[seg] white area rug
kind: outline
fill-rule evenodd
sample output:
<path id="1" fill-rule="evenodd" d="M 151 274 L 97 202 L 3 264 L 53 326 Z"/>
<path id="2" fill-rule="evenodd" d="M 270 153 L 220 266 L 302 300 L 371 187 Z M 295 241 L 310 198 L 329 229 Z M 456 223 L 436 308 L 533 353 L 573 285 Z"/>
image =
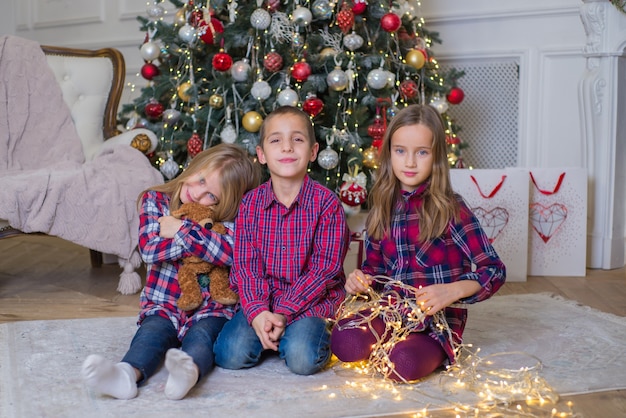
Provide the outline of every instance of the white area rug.
<path id="1" fill-rule="evenodd" d="M 163 368 L 141 388 L 137 398 L 125 402 L 91 393 L 82 383 L 79 372 L 82 361 L 89 353 L 99 353 L 115 361 L 123 356 L 135 332 L 135 318 L 100 318 L 93 319 L 17 322 L 0 325 L 0 417 L 148 417 L 153 416 L 190 417 L 360 417 L 409 413 L 427 408 L 431 410 L 453 406 L 456 402 L 471 403 L 475 396 L 468 392 L 447 393 L 440 387 L 437 375 L 413 385 L 398 385 L 394 388 L 375 378 L 357 376 L 354 371 L 337 364 L 318 374 L 306 377 L 291 374 L 280 360 L 271 358 L 253 369 L 237 371 L 216 369 L 182 401 L 166 401 L 163 392 L 167 373 Z M 517 351 L 539 358 L 543 364 L 541 375 L 559 395 L 564 395 L 626 388 L 626 318 L 605 314 L 547 294 L 497 296 L 471 307 L 464 341 L 482 349 L 478 356 Z"/>

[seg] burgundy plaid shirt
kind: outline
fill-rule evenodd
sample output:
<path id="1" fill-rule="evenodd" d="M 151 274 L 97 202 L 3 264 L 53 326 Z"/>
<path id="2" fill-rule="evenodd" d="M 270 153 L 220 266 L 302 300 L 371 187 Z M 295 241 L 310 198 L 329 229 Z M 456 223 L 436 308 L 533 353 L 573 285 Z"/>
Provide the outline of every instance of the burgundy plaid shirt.
<path id="1" fill-rule="evenodd" d="M 337 196 L 328 189 L 306 176 L 302 188 L 291 206 L 287 208 L 276 199 L 270 180 L 245 195 L 235 223 L 235 238 L 234 261 L 230 274 L 231 286 L 236 286 L 240 296 L 241 305 L 249 322 L 262 312 L 267 311 L 285 315 L 288 324 L 303 317 L 333 318 L 338 307 L 345 297 L 343 264 L 350 238 L 343 208 Z"/>
<path id="2" fill-rule="evenodd" d="M 461 301 L 468 304 L 477 302 L 490 298 L 505 282 L 506 271 L 505 266 L 492 246 L 476 218 L 460 196 L 457 197 L 461 208 L 459 223 L 450 222 L 448 229 L 442 236 L 422 244 L 418 243 L 419 230 L 417 210 L 423 202 L 422 197 L 427 186 L 425 183 L 412 193 L 402 192 L 402 198 L 397 203 L 392 217 L 391 236 L 386 236 L 381 240 L 373 240 L 366 237 L 366 258 L 363 263 L 362 270 L 369 275 L 383 275 L 417 288 L 423 286 L 440 283 L 449 283 L 461 280 L 473 280 L 481 284 L 481 290 L 474 295 Z M 449 308 L 444 311 L 448 324 L 455 336 L 456 343 L 460 343 L 467 318 L 467 310 L 463 308 Z M 442 344 L 451 362 L 454 360 L 454 351 L 447 335 L 436 328 L 430 320 L 430 334 Z"/>

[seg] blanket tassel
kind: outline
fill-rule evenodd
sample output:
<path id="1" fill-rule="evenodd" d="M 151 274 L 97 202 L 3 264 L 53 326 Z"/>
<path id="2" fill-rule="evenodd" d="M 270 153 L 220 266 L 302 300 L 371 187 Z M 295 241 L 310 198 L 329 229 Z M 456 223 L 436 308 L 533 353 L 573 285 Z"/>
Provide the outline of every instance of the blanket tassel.
<path id="1" fill-rule="evenodd" d="M 118 258 L 120 266 L 124 269 L 120 275 L 120 279 L 117 290 L 122 294 L 127 295 L 133 294 L 139 291 L 142 287 L 142 283 L 141 278 L 135 270 L 137 268 L 141 265 L 141 258 L 138 252 L 134 250 L 129 259 Z"/>

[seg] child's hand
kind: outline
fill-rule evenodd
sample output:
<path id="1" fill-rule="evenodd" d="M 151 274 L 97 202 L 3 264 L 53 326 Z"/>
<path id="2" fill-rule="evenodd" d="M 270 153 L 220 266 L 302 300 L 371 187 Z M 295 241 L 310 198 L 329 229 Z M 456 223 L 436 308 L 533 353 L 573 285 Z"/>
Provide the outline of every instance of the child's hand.
<path id="1" fill-rule="evenodd" d="M 270 349 L 278 352 L 278 342 L 280 338 L 283 335 L 286 324 L 286 320 L 283 315 L 275 314 L 269 311 L 264 311 L 253 319 L 252 324 L 251 324 L 264 349 Z"/>
<path id="2" fill-rule="evenodd" d="M 346 280 L 345 289 L 348 294 L 354 294 L 363 293 L 367 292 L 371 285 L 372 281 L 371 276 L 364 274 L 361 270 L 357 269 L 348 275 Z"/>
<path id="3" fill-rule="evenodd" d="M 163 238 L 168 238 L 172 239 L 178 231 L 182 225 L 183 221 L 172 216 L 164 216 L 157 219 L 160 225 L 159 236 Z"/>

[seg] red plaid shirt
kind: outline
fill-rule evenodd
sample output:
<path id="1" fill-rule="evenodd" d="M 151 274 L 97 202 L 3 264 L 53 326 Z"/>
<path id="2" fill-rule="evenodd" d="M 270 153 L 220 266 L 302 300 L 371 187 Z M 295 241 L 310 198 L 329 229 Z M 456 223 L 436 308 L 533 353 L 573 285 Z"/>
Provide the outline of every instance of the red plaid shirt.
<path id="1" fill-rule="evenodd" d="M 245 195 L 235 224 L 235 255 L 230 277 L 232 287 L 236 286 L 240 296 L 241 305 L 249 322 L 262 312 L 267 311 L 285 315 L 288 324 L 303 317 L 317 317 L 332 318 L 345 296 L 343 264 L 349 242 L 349 233 L 343 208 L 337 196 L 323 186 L 306 176 L 300 192 L 289 209 L 277 200 L 270 180 Z"/>
<path id="2" fill-rule="evenodd" d="M 178 309 L 176 302 L 180 294 L 177 276 L 181 258 L 194 255 L 216 265 L 227 266 L 232 264 L 233 222 L 224 222 L 229 233 L 222 235 L 211 231 L 190 220 L 183 220 L 183 224 L 173 239 L 159 237 L 158 218 L 170 214 L 169 207 L 170 200 L 168 196 L 160 192 L 149 191 L 142 197 L 140 215 L 139 238 L 139 249 L 143 260 L 147 265 L 147 275 L 146 284 L 141 293 L 140 299 L 141 309 L 139 316 L 139 324 L 148 315 L 158 315 L 170 319 L 176 328 L 181 341 L 189 327 L 205 317 L 220 316 L 230 318 L 234 315 L 234 307 L 222 305 L 212 300 L 208 288 L 202 288 L 203 304 L 195 310 L 187 312 Z"/>
<path id="3" fill-rule="evenodd" d="M 505 281 L 506 272 L 505 266 L 492 246 L 476 218 L 460 196 L 457 196 L 461 209 L 459 223 L 451 222 L 447 231 L 442 236 L 421 244 L 416 240 L 419 235 L 418 208 L 423 204 L 422 196 L 427 186 L 425 183 L 412 193 L 403 192 L 401 199 L 397 202 L 392 218 L 391 235 L 379 240 L 373 240 L 366 237 L 366 258 L 363 263 L 362 270 L 369 275 L 383 275 L 417 288 L 423 286 L 440 283 L 448 283 L 464 280 L 473 280 L 481 284 L 481 290 L 474 295 L 459 302 L 470 304 L 488 299 L 500 288 Z M 445 313 L 448 324 L 456 337 L 456 343 L 460 343 L 467 318 L 467 310 L 462 308 L 446 308 Z M 454 361 L 454 350 L 446 334 L 436 328 L 430 320 L 430 334 L 441 343 L 448 355 L 450 361 Z"/>

